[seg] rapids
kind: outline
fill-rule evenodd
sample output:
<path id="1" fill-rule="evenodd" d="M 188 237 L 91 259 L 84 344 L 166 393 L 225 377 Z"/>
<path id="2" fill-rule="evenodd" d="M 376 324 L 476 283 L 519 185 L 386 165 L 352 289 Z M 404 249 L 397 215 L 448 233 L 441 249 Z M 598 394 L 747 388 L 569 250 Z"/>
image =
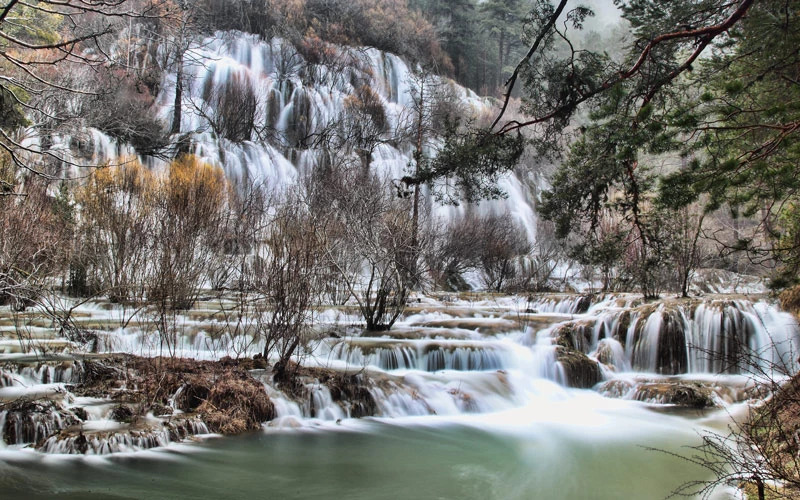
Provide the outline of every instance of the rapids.
<path id="1" fill-rule="evenodd" d="M 85 363 L 105 353 L 128 352 L 143 356 L 174 355 L 206 359 L 252 355 L 263 347 L 259 339 L 227 337 L 219 310 L 230 306 L 225 297 L 200 303 L 175 320 L 179 334 L 167 352 L 146 312 L 131 313 L 102 302 L 90 302 L 75 308 L 76 322 L 92 332 L 80 341 L 54 344 L 53 332 L 34 313 L 26 313 L 28 338 L 15 344 L 15 329 L 0 325 L 5 342 L 0 360 L 0 401 L 14 402 L 25 396 L 47 397 L 39 420 L 25 425 L 12 407 L 0 412 L 2 435 L 0 486 L 14 497 L 104 498 L 111 495 L 127 498 L 246 498 L 266 495 L 281 498 L 314 498 L 333 495 L 351 498 L 587 498 L 662 498 L 688 480 L 708 478 L 702 469 L 653 448 L 680 454 L 699 442 L 698 434 L 712 425 L 723 428 L 729 412 L 757 394 L 758 377 L 777 365 L 795 371 L 799 329 L 793 318 L 764 299 L 717 297 L 644 303 L 635 296 L 553 296 L 541 297 L 419 297 L 392 331 L 372 334 L 361 329 L 351 307 L 335 308 L 317 312 L 316 332 L 296 359 L 307 366 L 356 376 L 375 404 L 343 399 L 313 374 L 301 378 L 309 397 L 301 401 L 275 387 L 267 370 L 253 370 L 275 405 L 277 418 L 264 424 L 264 433 L 214 439 L 197 419 L 177 419 L 161 430 L 159 418 L 147 416 L 145 429 L 113 422 L 111 400 L 73 395 L 70 388 L 91 366 Z M 587 389 L 573 388 L 575 365 L 597 372 L 599 379 Z M 85 412 L 78 423 L 88 439 L 46 437 L 76 423 L 79 408 Z"/>

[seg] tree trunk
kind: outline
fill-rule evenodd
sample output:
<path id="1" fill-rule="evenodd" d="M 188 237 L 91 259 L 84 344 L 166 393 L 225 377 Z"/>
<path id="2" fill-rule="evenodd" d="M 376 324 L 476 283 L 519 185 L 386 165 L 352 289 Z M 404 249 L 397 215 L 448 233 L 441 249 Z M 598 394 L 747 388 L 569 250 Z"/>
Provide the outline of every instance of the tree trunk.
<path id="1" fill-rule="evenodd" d="M 173 119 L 170 131 L 171 134 L 179 134 L 181 130 L 182 108 L 183 75 L 183 51 L 181 47 L 177 48 L 176 63 L 177 67 L 176 72 L 176 80 Z"/>

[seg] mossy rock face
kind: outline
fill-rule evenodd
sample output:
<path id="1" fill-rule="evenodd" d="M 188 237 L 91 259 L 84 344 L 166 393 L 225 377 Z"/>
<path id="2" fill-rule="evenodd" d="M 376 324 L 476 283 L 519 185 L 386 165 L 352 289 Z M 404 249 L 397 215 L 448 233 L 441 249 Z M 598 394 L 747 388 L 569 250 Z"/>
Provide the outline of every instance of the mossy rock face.
<path id="1" fill-rule="evenodd" d="M 597 362 L 593 360 L 581 352 L 564 348 L 565 347 L 557 347 L 556 354 L 557 360 L 561 365 L 564 371 L 567 385 L 576 388 L 591 388 L 603 380 L 602 372 Z"/>
<path id="2" fill-rule="evenodd" d="M 556 345 L 560 346 L 566 349 L 584 352 L 588 351 L 592 341 L 594 330 L 594 320 L 585 320 L 566 323 L 557 327 L 554 333 Z"/>
<path id="3" fill-rule="evenodd" d="M 623 346 L 626 344 L 627 338 L 628 330 L 630 326 L 631 316 L 630 310 L 625 310 L 620 314 L 619 319 L 612 334 L 611 333 L 612 337 L 619 341 Z"/>
<path id="4" fill-rule="evenodd" d="M 593 297 L 592 295 L 583 295 L 578 301 L 576 305 L 575 312 L 577 314 L 583 314 L 587 312 L 592 305 Z"/>
<path id="5" fill-rule="evenodd" d="M 349 408 L 349 416 L 353 418 L 358 418 L 377 415 L 378 411 L 377 403 L 372 395 L 365 385 L 367 383 L 362 376 L 356 375 L 350 375 L 339 374 L 329 377 L 324 377 L 320 379 L 330 390 L 332 399 L 337 402 L 341 402 Z"/>
<path id="6" fill-rule="evenodd" d="M 15 444 L 36 443 L 59 431 L 64 428 L 78 423 L 78 419 L 70 412 L 54 401 L 46 400 L 37 400 L 19 399 L 3 406 L 2 410 L 6 411 L 5 425 L 0 430 L 6 444 Z"/>
<path id="7" fill-rule="evenodd" d="M 173 408 L 159 403 L 155 403 L 150 407 L 150 411 L 152 412 L 154 416 L 171 416 L 174 412 Z"/>
<path id="8" fill-rule="evenodd" d="M 273 381 L 284 393 L 294 400 L 300 402 L 306 400 L 311 396 L 306 383 L 317 383 L 325 385 L 330 392 L 332 400 L 348 412 L 350 418 L 358 418 L 379 415 L 378 405 L 369 388 L 374 386 L 378 381 L 366 374 L 348 374 L 325 368 L 317 367 L 303 367 L 290 361 L 285 368 L 274 373 Z"/>
<path id="9" fill-rule="evenodd" d="M 607 342 L 600 342 L 595 353 L 595 356 L 600 363 L 613 367 L 615 361 L 616 361 L 615 357 L 614 352 L 611 345 Z"/>
<path id="10" fill-rule="evenodd" d="M 123 423 L 131 423 L 135 416 L 135 412 L 130 406 L 126 405 L 116 405 L 112 410 L 111 415 L 111 419 Z"/>
<path id="11" fill-rule="evenodd" d="M 690 408 L 706 408 L 715 406 L 712 396 L 712 392 L 709 388 L 696 384 L 668 383 L 649 383 L 638 386 L 634 392 L 633 399 L 640 401 L 661 404 L 668 404 Z"/>
<path id="12" fill-rule="evenodd" d="M 658 373 L 666 375 L 672 375 L 686 373 L 688 369 L 688 356 L 683 322 L 678 312 L 674 310 L 670 310 L 663 313 L 663 321 L 658 341 L 657 365 Z"/>

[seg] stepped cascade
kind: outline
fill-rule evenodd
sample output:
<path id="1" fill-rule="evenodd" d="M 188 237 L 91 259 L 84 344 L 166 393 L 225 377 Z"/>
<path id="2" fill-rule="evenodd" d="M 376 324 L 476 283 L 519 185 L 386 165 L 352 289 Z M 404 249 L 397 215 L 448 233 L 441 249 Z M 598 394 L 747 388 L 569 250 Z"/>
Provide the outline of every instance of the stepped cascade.
<path id="1" fill-rule="evenodd" d="M 797 368 L 798 326 L 790 316 L 764 301 L 715 299 L 642 304 L 632 297 L 560 297 L 539 300 L 512 298 L 474 303 L 443 303 L 432 300 L 404 318 L 392 331 L 372 333 L 343 325 L 357 324 L 358 319 L 339 309 L 320 314 L 319 332 L 339 332 L 310 342 L 297 358 L 303 365 L 320 370 L 300 377 L 306 396 L 299 397 L 273 381 L 268 372 L 256 370 L 252 374 L 264 384 L 276 410 L 270 426 L 296 426 L 363 416 L 402 417 L 418 415 L 461 415 L 511 410 L 549 397 L 550 391 L 561 393 L 569 387 L 595 388 L 604 396 L 660 403 L 681 403 L 670 399 L 670 390 L 652 384 L 678 380 L 691 381 L 717 380 L 701 388 L 708 406 L 724 406 L 743 399 L 759 374 L 781 368 L 789 372 Z M 87 344 L 64 343 L 59 354 L 48 343 L 47 329 L 40 329 L 41 345 L 34 337 L 27 350 L 8 340 L 4 345 L 6 363 L 0 371 L 0 398 L 13 402 L 23 395 L 47 396 L 48 403 L 29 418 L 21 406 L 0 412 L 5 447 L 32 444 L 45 453 L 75 452 L 80 449 L 101 453 L 157 447 L 190 435 L 207 433 L 201 422 L 191 419 L 171 423 L 170 429 L 128 429 L 120 435 L 109 432 L 115 404 L 102 398 L 71 394 L 70 388 L 93 376 L 97 368 L 89 358 L 74 355 L 87 347 L 96 356 L 127 353 L 148 357 L 165 355 L 158 333 L 143 319 L 137 326 L 97 331 Z M 177 356 L 208 360 L 253 355 L 264 349 L 261 339 L 219 335 L 219 319 L 210 321 L 196 318 L 213 317 L 214 303 L 207 303 L 179 320 L 182 333 L 172 352 Z M 114 323 L 114 311 L 88 304 L 80 308 L 84 321 Z M 361 391 L 330 383 L 328 372 L 351 378 Z M 77 426 L 87 432 L 88 442 L 69 435 L 58 439 L 52 435 Z M 181 389 L 173 396 L 170 414 L 180 414 Z"/>

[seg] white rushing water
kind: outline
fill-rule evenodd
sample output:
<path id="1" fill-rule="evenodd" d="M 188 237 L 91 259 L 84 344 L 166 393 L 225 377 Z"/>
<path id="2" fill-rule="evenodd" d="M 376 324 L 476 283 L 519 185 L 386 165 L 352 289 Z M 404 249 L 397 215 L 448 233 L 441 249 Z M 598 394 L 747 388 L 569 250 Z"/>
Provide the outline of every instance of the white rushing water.
<path id="1" fill-rule="evenodd" d="M 247 475 L 265 461 L 288 475 L 314 472 L 306 487 L 291 495 L 289 485 L 270 485 L 281 496 L 315 499 L 314 488 L 336 488 L 337 477 L 348 477 L 349 486 L 338 486 L 360 498 L 394 498 L 353 469 L 337 469 L 329 459 L 350 454 L 359 467 L 381 477 L 378 464 L 393 472 L 382 475 L 391 487 L 405 489 L 420 498 L 429 498 L 428 490 L 449 498 L 460 476 L 466 498 L 580 498 L 589 487 L 600 498 L 661 498 L 687 480 L 707 476 L 670 455 L 644 450 L 642 446 L 679 452 L 681 446 L 695 444 L 703 424 L 695 417 L 653 412 L 653 405 L 694 405 L 663 389 L 666 385 L 693 390 L 724 410 L 715 419 L 723 419 L 729 406 L 747 398 L 757 381 L 747 366 L 722 363 L 734 354 L 756 353 L 764 361 L 794 363 L 799 328 L 792 318 L 765 301 L 714 299 L 643 304 L 635 297 L 550 296 L 540 299 L 513 297 L 442 302 L 426 297 L 390 331 L 371 334 L 356 327 L 358 319 L 345 310 L 333 309 L 319 313 L 317 330 L 337 334 L 318 336 L 296 358 L 305 365 L 352 378 L 369 394 L 344 396 L 320 375 L 300 378 L 308 397 L 291 397 L 272 382 L 268 372 L 256 370 L 253 375 L 263 381 L 278 414 L 261 437 L 208 441 L 199 446 L 205 456 L 237 465 L 224 474 L 244 475 L 234 486 L 175 443 L 208 431 L 199 420 L 175 418 L 168 425 L 150 414 L 137 429 L 114 421 L 111 414 L 115 405 L 109 399 L 73 395 L 69 388 L 84 377 L 85 362 L 69 358 L 83 347 L 67 342 L 54 352 L 45 327 L 35 331 L 46 342 L 37 347 L 35 335 L 22 349 L 6 348 L 5 360 L 17 360 L 0 368 L 0 400 L 13 401 L 25 396 L 45 397 L 33 422 L 12 408 L 0 412 L 5 469 L 0 468 L 0 483 L 20 489 L 14 471 L 35 459 L 27 449 L 37 443 L 37 456 L 70 454 L 113 455 L 158 448 L 172 457 L 162 472 L 147 472 L 158 455 L 125 462 L 113 481 L 94 474 L 83 475 L 85 482 L 111 494 L 126 491 L 138 499 L 154 493 L 131 486 L 148 474 L 185 474 L 192 477 L 213 476 L 244 496 L 253 496 L 260 483 Z M 177 335 L 168 353 L 144 313 L 137 317 L 100 303 L 88 303 L 75 309 L 77 321 L 97 325 L 101 317 L 109 326 L 91 346 L 99 352 L 130 352 L 148 357 L 170 353 L 207 360 L 254 353 L 263 346 L 258 339 L 225 337 L 223 324 L 210 301 L 177 318 Z M 566 343 L 583 355 L 595 377 L 585 390 L 567 387 L 576 377 L 561 356 Z M 64 471 L 87 466 L 70 461 L 54 468 L 43 464 L 49 479 L 27 479 L 45 492 L 50 480 L 72 492 L 85 486 Z M 199 491 L 184 483 L 165 486 L 170 494 L 212 498 L 215 490 Z M 293 473 L 277 465 L 289 456 L 306 457 Z M 424 477 L 428 487 L 407 485 L 400 470 Z M 54 432 L 77 425 L 83 433 L 54 438 Z M 398 457 L 425 468 L 426 473 L 408 471 Z M 605 465 L 613 462 L 630 472 L 623 474 Z M 403 442 L 427 447 L 428 452 L 407 447 Z M 114 325 L 122 317 L 131 322 L 124 328 Z M 330 466 L 339 471 L 337 476 L 321 472 Z M 379 419 L 352 419 L 361 415 L 376 415 Z M 78 422 L 74 412 L 80 407 L 85 413 Z M 642 476 L 633 482 L 628 474 Z"/>

